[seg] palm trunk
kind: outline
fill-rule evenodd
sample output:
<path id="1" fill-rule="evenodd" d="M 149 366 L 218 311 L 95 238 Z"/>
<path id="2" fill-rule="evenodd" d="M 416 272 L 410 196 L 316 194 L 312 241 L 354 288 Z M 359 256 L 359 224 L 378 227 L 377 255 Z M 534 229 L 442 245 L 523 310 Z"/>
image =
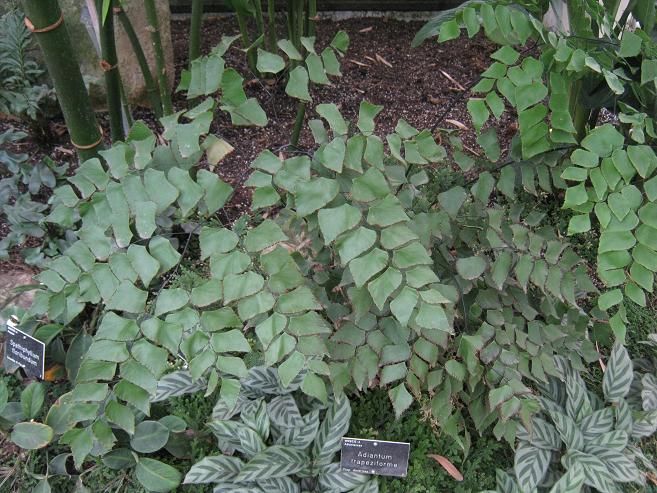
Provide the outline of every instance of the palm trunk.
<path id="1" fill-rule="evenodd" d="M 276 15 L 275 0 L 268 0 L 268 13 L 269 35 L 269 42 L 270 46 L 269 48 L 273 53 L 277 53 L 277 45 L 276 22 Z"/>
<path id="2" fill-rule="evenodd" d="M 95 116 L 68 33 L 64 24 L 55 27 L 62 16 L 57 0 L 23 0 L 22 5 L 27 18 L 34 27 L 37 40 L 42 50 L 47 68 L 54 85 L 60 106 L 66 122 L 71 140 L 77 148 L 80 159 L 85 160 L 99 156 L 98 151 L 103 149 L 102 137 Z"/>
<path id="3" fill-rule="evenodd" d="M 110 124 L 111 139 L 114 143 L 124 139 L 124 134 L 121 93 L 121 83 L 118 65 L 114 32 L 114 18 L 111 14 L 106 16 L 103 23 L 102 10 L 103 12 L 103 0 L 97 0 L 97 11 L 99 16 L 101 54 L 101 67 L 104 71 L 104 75 L 106 88 L 106 95 Z M 110 0 L 110 9 L 113 9 L 113 0 Z"/>
<path id="4" fill-rule="evenodd" d="M 129 40 L 143 76 L 147 91 L 147 96 L 151 106 L 157 118 L 163 117 L 162 110 L 162 104 L 157 84 L 154 79 L 139 39 L 129 18 L 126 13 L 122 8 L 117 8 L 115 12 Z"/>
<path id="5" fill-rule="evenodd" d="M 150 34 L 155 53 L 160 95 L 162 102 L 164 117 L 173 113 L 173 109 L 168 80 L 166 72 L 166 66 L 159 28 L 159 23 L 154 0 L 144 0 L 145 8 L 150 30 Z"/>
<path id="6" fill-rule="evenodd" d="M 189 48 L 189 64 L 190 70 L 192 61 L 196 59 L 200 56 L 200 39 L 202 22 L 203 12 L 203 0 L 192 0 L 192 5 Z"/>

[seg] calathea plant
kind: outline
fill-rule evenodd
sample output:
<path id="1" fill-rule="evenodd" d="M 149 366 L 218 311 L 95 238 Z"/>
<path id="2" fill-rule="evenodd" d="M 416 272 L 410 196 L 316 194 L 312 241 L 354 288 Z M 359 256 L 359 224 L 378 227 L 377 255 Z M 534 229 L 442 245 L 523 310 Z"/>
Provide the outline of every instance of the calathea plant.
<path id="1" fill-rule="evenodd" d="M 285 388 L 281 384 L 274 369 L 254 366 L 242 383 L 242 388 L 236 402 L 227 403 L 220 399 L 214 409 L 209 427 L 217 438 L 222 455 L 210 455 L 193 465 L 184 480 L 184 484 L 213 483 L 217 492 L 248 491 L 252 493 L 266 492 L 307 493 L 327 493 L 331 492 L 378 493 L 378 482 L 367 475 L 342 471 L 338 462 L 332 462 L 340 447 L 341 439 L 347 432 L 351 415 L 349 401 L 346 396 L 329 399 L 328 404 L 305 398 L 297 392 L 302 379 L 297 379 Z"/>
<path id="2" fill-rule="evenodd" d="M 637 441 L 652 434 L 657 427 L 657 411 L 633 411 L 627 399 L 633 378 L 632 362 L 623 346 L 616 344 L 608 361 L 603 379 L 604 401 L 588 390 L 581 376 L 560 356 L 556 360 L 562 379 L 550 377 L 547 385 L 542 386 L 539 399 L 541 411 L 519 430 L 513 475 L 498 471 L 498 492 L 550 491 L 550 493 L 587 491 L 618 492 L 623 483 L 637 483 L 645 486 L 645 474 L 642 469 L 654 472 L 655 468 L 636 445 Z"/>

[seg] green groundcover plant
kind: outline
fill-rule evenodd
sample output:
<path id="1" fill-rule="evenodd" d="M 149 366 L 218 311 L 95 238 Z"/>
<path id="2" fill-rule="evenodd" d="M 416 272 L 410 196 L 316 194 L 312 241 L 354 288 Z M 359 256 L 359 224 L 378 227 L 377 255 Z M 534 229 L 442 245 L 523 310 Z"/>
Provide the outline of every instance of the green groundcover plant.
<path id="1" fill-rule="evenodd" d="M 625 297 L 641 303 L 643 292 L 652 290 L 655 251 L 652 184 L 656 158 L 650 144 L 652 119 L 624 103 L 621 124 L 589 128 L 590 112 L 581 138 L 570 102 L 574 79 L 596 73 L 615 95 L 616 83 L 639 89 L 646 84 L 623 78 L 609 47 L 582 55 L 568 44 L 572 38 L 549 32 L 525 9 L 485 3 L 467 7 L 439 28 L 441 41 L 459 36 L 461 21 L 472 35 L 481 28 L 502 46 L 476 89 L 486 96 L 468 102 L 484 155 L 475 161 L 454 138 L 451 156 L 469 178 L 428 200 L 422 189 L 429 179 L 425 168 L 447 162 L 448 154 L 430 131 L 416 129 L 402 119 L 388 136 L 377 135 L 374 121 L 383 108 L 364 100 L 355 122 L 348 122 L 333 103 L 314 106 L 318 118 L 309 122 L 316 145 L 311 149 L 278 154 L 266 149 L 251 163 L 252 208 L 231 223 L 221 213 L 233 190 L 200 163 L 217 164 L 226 151 L 226 142 L 209 133 L 217 101 L 211 97 L 191 109 L 163 118 L 161 137 L 137 122 L 126 139 L 81 165 L 54 194 L 46 221 L 71 232 L 71 247 L 51 260 L 38 278 L 42 285 L 21 324 L 48 341 L 53 361 L 64 366 L 71 386 L 39 423 L 17 414 L 7 422 L 15 442 L 34 450 L 55 442 L 69 447 L 77 470 L 94 458 L 131 468 L 147 491 L 171 491 L 182 482 L 182 472 L 161 460 L 170 438 L 185 431 L 177 418 L 151 419 L 152 404 L 193 392 L 218 396 L 218 408 L 234 409 L 246 398 L 256 401 L 244 410 L 208 425 L 218 435 L 222 467 L 233 464 L 237 483 L 270 478 L 282 487 L 323 488 L 322 477 L 337 471 L 322 451 L 327 430 L 352 392 L 384 388 L 398 417 L 419 399 L 438 427 L 468 455 L 473 433 L 491 432 L 518 449 L 516 464 L 522 478 L 531 454 L 530 476 L 537 486 L 553 452 L 526 453 L 534 419 L 550 420 L 559 431 L 563 415 L 577 422 L 605 407 L 586 392 L 578 375 L 602 356 L 595 345 L 618 338 L 606 371 L 606 389 L 633 381 L 621 345 L 626 332 Z M 243 93 L 241 76 L 223 67 L 220 50 L 191 66 L 188 90 L 200 83 L 198 95 L 221 90 L 219 108 L 229 112 L 235 124 L 265 124 L 260 107 Z M 293 398 L 304 419 L 324 415 L 312 445 L 288 449 L 269 396 L 248 396 L 254 359 L 266 384 Z M 564 208 L 575 210 L 569 233 L 587 232 L 585 216 L 601 233 L 595 271 L 605 288 L 600 293 L 588 266 L 565 237 L 544 221 L 546 215 L 519 198 L 564 195 Z M 498 118 L 508 104 L 518 112 L 519 131 L 504 162 L 495 131 L 484 128 L 491 112 Z M 559 434 L 561 442 L 549 444 L 572 458 L 585 446 Z M 376 482 L 352 478 L 331 488 L 376 490 Z M 564 380 L 568 399 L 538 396 L 538 389 L 557 386 Z M 184 262 L 202 266 L 190 282 L 175 283 Z M 536 58 L 511 46 L 533 42 L 546 54 Z M 637 409 L 647 429 L 654 430 L 657 415 Z M 568 416 L 574 398 L 588 405 L 581 416 Z M 613 390 L 612 407 L 626 397 Z M 639 50 L 650 48 L 652 41 L 641 39 Z M 631 467 L 628 481 L 642 481 Z M 227 430 L 240 430 L 239 442 Z"/>

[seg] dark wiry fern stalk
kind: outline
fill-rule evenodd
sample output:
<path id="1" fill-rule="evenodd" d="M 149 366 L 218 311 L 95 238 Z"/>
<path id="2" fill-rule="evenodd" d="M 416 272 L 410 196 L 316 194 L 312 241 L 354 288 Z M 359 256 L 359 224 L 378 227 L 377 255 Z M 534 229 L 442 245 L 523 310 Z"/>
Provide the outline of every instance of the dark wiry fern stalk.
<path id="1" fill-rule="evenodd" d="M 148 99 L 156 117 L 160 118 L 162 115 L 162 104 L 157 83 L 154 79 L 140 41 L 128 16 L 122 8 L 116 8 L 115 13 L 125 32 L 129 40 L 143 76 L 146 87 Z"/>
<path id="2" fill-rule="evenodd" d="M 104 72 L 105 83 L 106 87 L 106 98 L 110 122 L 110 129 L 112 141 L 117 142 L 123 140 L 125 136 L 123 124 L 123 110 L 121 98 L 121 82 L 117 56 L 114 32 L 114 17 L 111 13 L 103 18 L 103 0 L 97 0 L 96 3 L 99 20 L 100 32 L 101 58 L 101 67 Z M 109 0 L 109 5 L 110 13 L 113 8 L 114 0 Z"/>
<path id="3" fill-rule="evenodd" d="M 163 113 L 166 116 L 173 113 L 173 108 L 166 71 L 166 66 L 164 53 L 160 34 L 158 18 L 154 0 L 144 0 L 144 4 L 149 25 L 151 39 L 155 53 L 160 95 L 162 101 Z"/>
<path id="4" fill-rule="evenodd" d="M 189 65 L 191 70 L 191 63 L 200 56 L 200 40 L 203 12 L 203 6 L 204 0 L 192 0 L 192 6 L 190 30 L 189 49 Z"/>
<path id="5" fill-rule="evenodd" d="M 22 0 L 22 7 L 35 32 L 37 40 L 42 50 L 47 68 L 54 85 L 70 136 L 77 148 L 80 159 L 84 160 L 99 156 L 97 152 L 103 148 L 101 134 L 95 116 L 66 27 L 63 23 L 59 24 L 62 15 L 57 0 Z"/>

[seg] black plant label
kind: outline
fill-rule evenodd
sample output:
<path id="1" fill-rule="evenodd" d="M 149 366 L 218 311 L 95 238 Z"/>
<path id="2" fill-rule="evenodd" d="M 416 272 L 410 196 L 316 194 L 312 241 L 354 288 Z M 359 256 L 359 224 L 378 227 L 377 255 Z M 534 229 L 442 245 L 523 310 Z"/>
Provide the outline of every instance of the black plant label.
<path id="1" fill-rule="evenodd" d="M 5 367 L 16 365 L 22 368 L 28 377 L 44 378 L 45 344 L 31 336 L 10 325 L 7 325 L 5 348 Z"/>
<path id="2" fill-rule="evenodd" d="M 409 443 L 343 437 L 341 443 L 341 469 L 348 471 L 369 474 L 404 477 L 407 475 L 410 449 Z"/>

